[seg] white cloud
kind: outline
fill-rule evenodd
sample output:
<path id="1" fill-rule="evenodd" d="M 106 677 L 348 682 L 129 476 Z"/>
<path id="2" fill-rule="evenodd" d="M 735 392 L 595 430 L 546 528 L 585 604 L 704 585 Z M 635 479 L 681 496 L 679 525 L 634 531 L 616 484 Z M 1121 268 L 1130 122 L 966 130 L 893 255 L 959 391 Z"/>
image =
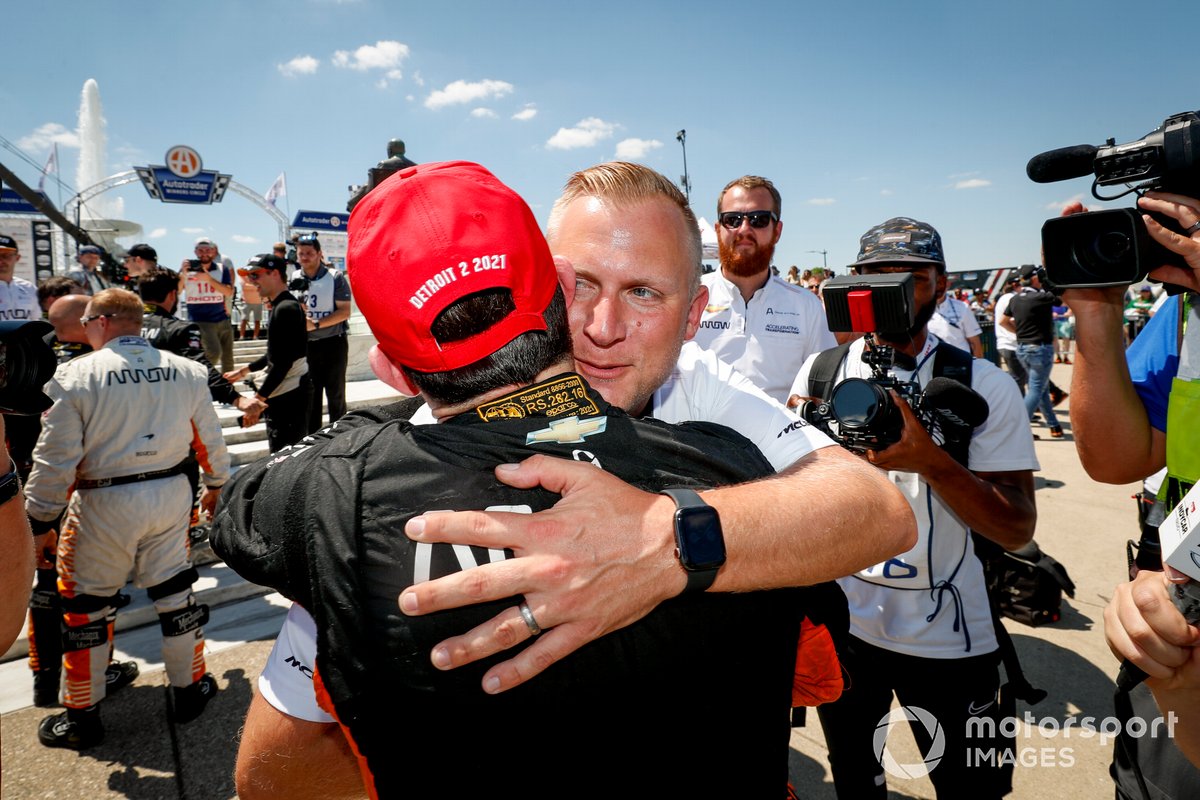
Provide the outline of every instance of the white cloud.
<path id="1" fill-rule="evenodd" d="M 366 71 L 374 69 L 390 70 L 388 78 L 399 79 L 399 67 L 410 54 L 409 46 L 396 41 L 384 40 L 372 45 L 363 45 L 352 52 L 343 50 L 335 52 L 332 61 L 333 65 L 340 68 L 347 68 L 359 71 Z M 397 75 L 393 77 L 390 73 L 395 71 Z"/>
<path id="2" fill-rule="evenodd" d="M 975 178 L 963 180 L 957 182 L 954 187 L 956 189 L 969 189 L 986 187 L 991 185 L 991 181 L 985 179 Z"/>
<path id="3" fill-rule="evenodd" d="M 161 238 L 167 235 L 168 229 L 164 227 L 160 227 L 152 230 L 146 234 L 147 238 L 152 239 L 156 239 Z"/>
<path id="4" fill-rule="evenodd" d="M 50 149 L 54 143 L 64 147 L 76 148 L 80 146 L 79 137 L 75 131 L 69 130 L 59 123 L 50 122 L 40 126 L 31 133 L 17 140 L 16 144 L 20 149 L 44 152 Z"/>
<path id="5" fill-rule="evenodd" d="M 185 227 L 180 229 L 182 233 L 193 235 L 205 233 L 205 229 L 200 227 Z"/>
<path id="6" fill-rule="evenodd" d="M 491 109 L 484 107 L 479 107 L 474 109 L 470 112 L 470 116 L 477 118 L 496 118 L 497 116 L 496 112 Z"/>
<path id="7" fill-rule="evenodd" d="M 518 121 L 527 121 L 533 118 L 537 115 L 538 111 L 534 103 L 527 103 L 523 109 L 513 114 L 511 118 Z"/>
<path id="8" fill-rule="evenodd" d="M 405 97 L 406 101 L 410 102 L 414 102 L 416 98 L 415 97 L 414 95 L 410 94 Z"/>
<path id="9" fill-rule="evenodd" d="M 387 72 L 386 77 L 391 80 L 398 80 L 402 79 L 403 75 L 402 71 L 398 69 L 392 69 Z"/>
<path id="10" fill-rule="evenodd" d="M 504 81 L 488 79 L 475 82 L 469 82 L 461 80 L 452 82 L 442 89 L 433 91 L 424 102 L 425 107 L 434 111 L 450 105 L 464 104 L 486 99 L 493 99 L 502 97 L 511 93 L 514 88 L 512 84 Z"/>
<path id="11" fill-rule="evenodd" d="M 376 88 L 381 89 L 386 89 L 388 85 L 388 82 L 386 78 L 380 78 L 375 84 Z"/>
<path id="12" fill-rule="evenodd" d="M 593 146 L 601 141 L 612 137 L 617 126 L 595 117 L 590 117 L 582 120 L 572 128 L 560 128 L 546 143 L 546 148 L 567 150 Z"/>
<path id="13" fill-rule="evenodd" d="M 411 80 L 419 87 L 425 87 L 425 81 L 420 72 L 417 71 L 413 73 Z"/>
<path id="14" fill-rule="evenodd" d="M 663 147 L 662 141 L 654 139 L 649 140 L 636 138 L 629 138 L 618 142 L 616 150 L 616 158 L 631 160 L 641 159 L 652 150 Z"/>
<path id="15" fill-rule="evenodd" d="M 885 188 L 880 190 L 880 196 L 892 196 L 894 193 L 894 191 L 890 189 Z"/>
<path id="16" fill-rule="evenodd" d="M 827 197 L 823 198 L 811 198 L 806 201 L 808 205 L 821 206 L 827 206 L 835 204 L 837 202 L 835 198 L 830 198 Z"/>
<path id="17" fill-rule="evenodd" d="M 319 61 L 315 58 L 309 55 L 298 56 L 285 63 L 278 64 L 277 69 L 284 77 L 295 77 L 299 75 L 307 75 L 315 73 L 318 69 L 319 65 Z"/>
<path id="18" fill-rule="evenodd" d="M 259 240 L 255 237 L 247 235 L 233 234 L 231 237 L 234 242 L 241 244 L 250 244 L 257 243 Z"/>

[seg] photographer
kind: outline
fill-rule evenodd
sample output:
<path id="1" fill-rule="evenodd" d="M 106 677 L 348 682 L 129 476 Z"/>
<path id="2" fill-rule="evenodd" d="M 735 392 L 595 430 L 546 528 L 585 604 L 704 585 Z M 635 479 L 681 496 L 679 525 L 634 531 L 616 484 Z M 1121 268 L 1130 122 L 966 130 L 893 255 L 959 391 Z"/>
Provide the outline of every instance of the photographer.
<path id="1" fill-rule="evenodd" d="M 1161 511 L 1172 510 L 1200 476 L 1196 402 L 1200 373 L 1195 354 L 1200 346 L 1195 294 L 1200 288 L 1200 200 L 1171 193 L 1149 192 L 1137 202 L 1141 211 L 1158 213 L 1176 221 L 1185 234 L 1172 232 L 1147 215 L 1142 217 L 1150 238 L 1182 258 L 1182 264 L 1159 267 L 1149 273 L 1150 277 L 1188 290 L 1168 299 L 1126 351 L 1124 347 L 1124 286 L 1068 289 L 1063 294 L 1076 316 L 1076 359 L 1073 380 L 1072 420 L 1078 453 L 1088 475 L 1100 482 L 1122 484 L 1140 480 L 1166 466 L 1167 475 L 1158 499 Z M 1163 713 L 1178 713 L 1174 742 L 1195 764 L 1200 765 L 1200 719 L 1196 715 L 1200 686 L 1195 653 L 1196 632 L 1167 600 L 1165 577 L 1146 571 L 1130 583 L 1119 586 L 1105 614 L 1107 639 L 1113 652 L 1149 674 L 1145 687 L 1130 692 L 1135 715 L 1150 718 L 1157 716 L 1154 700 Z M 1136 742 L 1137 758 L 1144 776 L 1170 796 L 1183 797 L 1193 794 L 1199 773 L 1181 760 L 1166 739 L 1144 738 Z M 1134 796 L 1136 785 L 1120 745 L 1114 765 L 1120 796 Z M 1158 542 L 1143 541 L 1137 564 L 1143 570 L 1158 569 Z M 1064 216 L 1085 211 L 1077 202 L 1064 209 Z"/>
<path id="2" fill-rule="evenodd" d="M 988 404 L 988 415 L 968 439 L 967 467 L 938 445 L 899 393 L 891 391 L 903 419 L 899 441 L 883 449 L 866 449 L 866 459 L 884 470 L 909 501 L 918 521 L 919 540 L 910 551 L 838 581 L 847 595 L 851 612 L 850 642 L 841 660 L 852 680 L 841 699 L 818 708 L 825 733 L 836 791 L 840 798 L 884 798 L 886 780 L 872 740 L 895 695 L 903 705 L 918 707 L 933 714 L 945 735 L 945 755 L 929 774 L 939 797 L 1001 797 L 1010 790 L 1010 777 L 1000 764 L 969 766 L 968 748 L 992 745 L 966 739 L 968 718 L 997 715 L 999 648 L 980 561 L 975 557 L 971 529 L 1009 550 L 1030 542 L 1036 523 L 1032 471 L 1038 467 L 1022 401 L 1014 382 L 987 360 L 968 357 L 928 332 L 927 326 L 946 284 L 946 267 L 939 233 L 926 223 L 897 217 L 871 229 L 862 238 L 857 266 L 860 275 L 912 274 L 915 318 L 907 332 L 875 333 L 873 345 L 894 348 L 892 375 L 896 381 L 917 383 L 923 391 L 947 364 L 970 365 L 970 387 Z M 871 378 L 873 369 L 862 361 L 866 339 L 852 343 L 831 377 L 834 386 L 850 378 Z M 791 390 L 800 396 L 820 393 L 809 381 L 825 380 L 825 360 L 816 355 L 806 362 Z M 932 745 L 923 725 L 915 724 L 912 731 L 925 754 Z"/>
<path id="3" fill-rule="evenodd" d="M 188 318 L 198 326 L 201 332 L 204 352 L 211 364 L 219 364 L 223 373 L 233 370 L 233 330 L 225 301 L 234 294 L 233 271 L 218 260 L 217 245 L 209 237 L 200 237 L 195 244 L 195 259 L 185 259 L 180 266 L 186 281 L 186 307 Z"/>

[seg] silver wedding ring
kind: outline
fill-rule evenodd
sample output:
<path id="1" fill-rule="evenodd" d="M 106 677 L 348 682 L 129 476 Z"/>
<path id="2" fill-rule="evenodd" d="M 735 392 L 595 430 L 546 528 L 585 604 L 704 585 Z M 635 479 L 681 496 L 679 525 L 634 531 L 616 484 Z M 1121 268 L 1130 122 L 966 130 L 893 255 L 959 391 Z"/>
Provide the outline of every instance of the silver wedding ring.
<path id="1" fill-rule="evenodd" d="M 522 616 L 533 637 L 537 636 L 542 632 L 542 628 L 538 624 L 533 614 L 526 603 L 523 600 L 519 605 L 519 609 Z"/>
<path id="2" fill-rule="evenodd" d="M 1184 234 L 1190 236 L 1200 230 L 1200 221 L 1198 221 L 1184 230 Z"/>

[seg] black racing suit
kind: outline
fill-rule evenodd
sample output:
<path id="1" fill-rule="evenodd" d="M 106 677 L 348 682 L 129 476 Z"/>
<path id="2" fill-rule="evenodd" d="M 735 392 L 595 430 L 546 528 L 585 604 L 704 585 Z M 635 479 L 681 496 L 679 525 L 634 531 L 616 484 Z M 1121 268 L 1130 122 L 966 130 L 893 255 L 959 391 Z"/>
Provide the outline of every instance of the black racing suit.
<path id="1" fill-rule="evenodd" d="M 62 620 L 61 601 L 57 584 L 56 553 L 57 537 L 52 537 L 45 542 L 41 552 L 35 553 L 36 565 L 36 580 L 29 604 L 30 613 L 27 634 L 30 669 L 35 673 L 45 673 L 50 676 L 58 676 L 61 670 L 62 656 L 61 624 Z M 32 464 L 33 451 L 41 431 L 41 415 L 6 416 L 6 430 L 9 440 L 9 451 L 23 481 L 27 483 Z M 58 365 L 64 364 L 76 357 L 93 351 L 87 343 L 60 341 L 52 331 L 42 338 L 53 351 Z M 46 678 L 50 683 L 57 684 L 57 678 Z"/>
<path id="2" fill-rule="evenodd" d="M 547 509 L 559 498 L 543 489 L 517 490 L 495 480 L 493 467 L 538 453 L 586 461 L 644 489 L 725 484 L 769 475 L 771 468 L 751 442 L 720 425 L 632 419 L 594 393 L 578 375 L 566 373 L 435 425 L 415 426 L 399 420 L 365 425 L 245 467 L 226 488 L 213 535 L 213 549 L 244 577 L 280 591 L 312 613 L 318 629 L 317 692 L 358 748 L 380 797 L 423 794 L 543 797 L 636 795 L 769 797 L 782 795 L 788 774 L 790 694 L 803 601 L 799 590 L 681 596 L 663 604 L 640 621 L 601 638 L 555 664 L 529 683 L 494 697 L 481 692 L 482 673 L 506 654 L 445 673 L 432 668 L 428 655 L 434 644 L 516 606 L 519 597 L 411 619 L 397 609 L 399 591 L 415 582 L 512 556 L 511 552 L 415 543 L 402 534 L 406 520 L 427 510 L 501 509 L 526 512 Z"/>
<path id="3" fill-rule="evenodd" d="M 142 336 L 155 348 L 168 351 L 191 359 L 205 366 L 208 371 L 208 385 L 213 401 L 232 405 L 241 397 L 232 384 L 213 366 L 204 353 L 199 328 L 195 323 L 179 319 L 155 304 L 146 304 Z"/>
<path id="4" fill-rule="evenodd" d="M 307 368 L 306 358 L 307 348 L 306 318 L 300 305 L 290 292 L 284 291 L 271 300 L 271 312 L 266 354 L 248 366 L 254 371 L 266 369 L 266 374 L 255 389 L 258 395 L 267 399 L 266 421 L 270 453 L 275 452 L 298 441 L 308 432 L 307 423 L 308 404 L 312 389 L 308 374 L 302 374 L 296 387 L 288 391 L 277 392 L 298 366 Z"/>

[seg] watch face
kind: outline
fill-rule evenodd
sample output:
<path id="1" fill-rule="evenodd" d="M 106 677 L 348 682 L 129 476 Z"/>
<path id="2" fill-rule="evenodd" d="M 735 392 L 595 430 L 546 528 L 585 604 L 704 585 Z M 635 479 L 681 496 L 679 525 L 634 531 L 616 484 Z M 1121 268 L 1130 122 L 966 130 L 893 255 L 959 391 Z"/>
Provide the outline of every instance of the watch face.
<path id="1" fill-rule="evenodd" d="M 709 570 L 718 568 L 724 564 L 726 559 L 725 546 L 719 517 L 715 509 L 706 506 L 683 508 L 676 510 L 677 543 L 680 553 L 680 560 L 685 569 L 692 571 Z"/>

